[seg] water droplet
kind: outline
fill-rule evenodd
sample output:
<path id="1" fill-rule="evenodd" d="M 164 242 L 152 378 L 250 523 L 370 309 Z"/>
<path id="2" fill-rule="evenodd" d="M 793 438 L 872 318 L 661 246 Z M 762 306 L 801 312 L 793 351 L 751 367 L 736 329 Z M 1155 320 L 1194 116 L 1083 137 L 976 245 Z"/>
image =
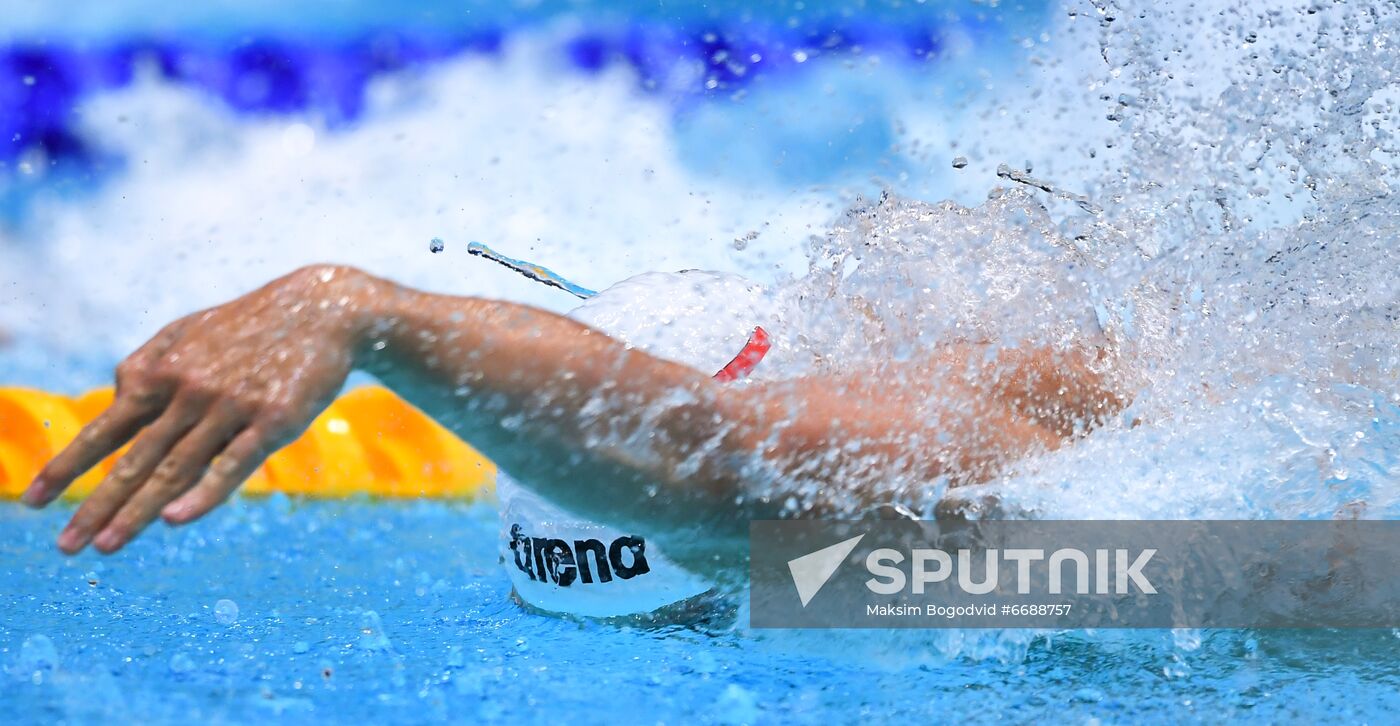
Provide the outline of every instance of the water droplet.
<path id="1" fill-rule="evenodd" d="M 40 634 L 28 636 L 22 643 L 17 665 L 20 673 L 37 673 L 54 670 L 58 666 L 59 658 L 54 644 L 47 636 Z"/>
<path id="2" fill-rule="evenodd" d="M 1096 703 L 1100 701 L 1104 698 L 1103 692 L 1097 689 L 1090 687 L 1085 687 L 1076 691 L 1073 696 L 1074 700 L 1083 703 Z"/>
<path id="3" fill-rule="evenodd" d="M 193 670 L 195 665 L 192 659 L 186 653 L 177 653 L 169 660 L 169 669 L 172 674 L 186 674 Z"/>
<path id="4" fill-rule="evenodd" d="M 363 613 L 361 617 L 361 635 L 358 648 L 370 651 L 386 651 L 392 649 L 392 643 L 384 632 L 382 621 L 376 611 L 370 610 Z"/>
<path id="5" fill-rule="evenodd" d="M 1193 651 L 1199 649 L 1202 643 L 1202 634 L 1200 630 L 1188 628 L 1181 628 L 1172 630 L 1172 638 L 1174 646 L 1184 651 Z"/>
<path id="6" fill-rule="evenodd" d="M 441 253 L 445 248 L 444 242 L 439 238 L 434 237 L 430 242 L 429 248 L 431 253 Z"/>
<path id="7" fill-rule="evenodd" d="M 967 167 L 969 162 L 965 156 L 958 156 L 953 159 L 952 164 L 953 168 L 960 169 Z"/>
<path id="8" fill-rule="evenodd" d="M 215 620 L 222 625 L 230 625 L 237 621 L 239 614 L 239 609 L 237 604 L 231 600 L 225 599 L 221 599 L 216 602 L 214 609 Z"/>
<path id="9" fill-rule="evenodd" d="M 758 722 L 760 713 L 756 698 L 752 692 L 736 684 L 729 684 L 715 703 L 716 708 L 714 714 L 720 722 L 728 724 L 753 724 Z"/>

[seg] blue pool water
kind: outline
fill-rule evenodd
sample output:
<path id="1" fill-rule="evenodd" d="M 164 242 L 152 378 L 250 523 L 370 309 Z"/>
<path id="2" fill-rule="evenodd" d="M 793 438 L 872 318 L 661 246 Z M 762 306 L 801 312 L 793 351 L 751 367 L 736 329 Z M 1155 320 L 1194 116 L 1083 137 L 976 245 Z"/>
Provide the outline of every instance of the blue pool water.
<path id="1" fill-rule="evenodd" d="M 990 338 L 1047 335 L 1087 322 L 1114 326 L 1137 362 L 1136 427 L 1108 427 L 991 484 L 1002 499 L 1044 518 L 1400 518 L 1400 209 L 1390 191 L 1400 182 L 1400 43 L 1392 4 L 985 2 L 684 4 L 403 2 L 211 3 L 85 0 L 69 3 L 0 2 L 0 228 L 0 383 L 74 393 L 109 382 L 112 365 L 171 318 L 226 300 L 308 261 L 347 262 L 431 290 L 509 298 L 563 312 L 574 300 L 467 255 L 470 239 L 545 265 L 595 290 L 642 271 L 700 268 L 745 274 L 796 301 L 788 324 L 831 358 L 905 354 L 975 324 Z M 908 720 L 943 722 L 1390 722 L 1400 709 L 1400 631 L 783 632 L 747 628 L 742 592 L 701 622 L 658 624 L 572 620 L 533 613 L 512 601 L 491 503 L 298 502 L 275 498 L 235 502 L 185 530 L 154 529 L 117 557 L 60 558 L 51 544 L 73 505 L 37 513 L 0 501 L 0 722 L 171 721 L 821 723 Z M 1068 248 L 1088 263 L 1065 271 L 1045 251 Z M 881 314 L 881 338 L 872 342 L 868 311 Z"/>
<path id="2" fill-rule="evenodd" d="M 226 722 L 285 720 L 412 722 L 426 720 L 605 723 L 834 723 L 902 719 L 927 722 L 1147 722 L 1216 721 L 1386 723 L 1400 705 L 1400 678 L 1394 666 L 1400 635 L 1384 632 L 1231 632 L 1056 635 L 999 658 L 939 657 L 940 638 L 902 635 L 897 640 L 872 631 L 838 633 L 859 655 L 811 654 L 812 643 L 783 632 L 752 632 L 725 620 L 680 626 L 641 626 L 569 620 L 527 613 L 509 600 L 510 584 L 496 557 L 496 515 L 488 506 L 350 503 L 299 504 L 276 499 L 238 503 L 190 530 L 152 532 L 119 558 L 56 558 L 48 542 L 66 512 L 33 513 L 8 506 L 0 510 L 5 565 L 0 636 L 0 720 L 15 722 L 109 718 Z M 236 620 L 219 614 L 223 600 L 236 604 Z"/>

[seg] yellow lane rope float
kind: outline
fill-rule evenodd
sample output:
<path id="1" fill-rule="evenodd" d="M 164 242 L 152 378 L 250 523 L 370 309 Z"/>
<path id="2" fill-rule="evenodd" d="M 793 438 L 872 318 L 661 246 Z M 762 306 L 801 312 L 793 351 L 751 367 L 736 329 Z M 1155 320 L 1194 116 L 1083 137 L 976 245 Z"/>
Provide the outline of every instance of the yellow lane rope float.
<path id="1" fill-rule="evenodd" d="M 363 495 L 398 498 L 474 498 L 490 494 L 494 488 L 497 468 L 489 460 L 417 409 L 380 386 L 357 388 L 332 403 L 298 440 L 273 455 L 243 487 L 245 494 L 266 494 L 274 492 L 329 498 Z M 71 441 L 86 423 L 112 403 L 113 391 L 107 387 L 72 398 L 32 389 L 0 387 L 0 499 L 19 497 L 45 463 Z M 64 495 L 73 499 L 87 495 L 101 480 L 124 450 L 113 455 L 75 482 Z"/>

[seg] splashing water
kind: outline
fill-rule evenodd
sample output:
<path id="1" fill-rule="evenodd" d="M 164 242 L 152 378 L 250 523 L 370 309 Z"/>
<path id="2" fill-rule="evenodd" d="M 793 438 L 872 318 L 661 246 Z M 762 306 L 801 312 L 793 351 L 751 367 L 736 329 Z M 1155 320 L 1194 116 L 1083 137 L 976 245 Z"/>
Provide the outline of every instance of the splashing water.
<path id="1" fill-rule="evenodd" d="M 889 181 L 892 193 L 877 202 L 857 202 L 807 248 L 807 274 L 773 284 L 775 354 L 758 373 L 765 376 L 912 356 L 959 338 L 1058 345 L 1106 341 L 1119 348 L 1134 397 L 1128 413 L 1076 445 L 1029 461 L 984 487 L 1018 510 L 1049 518 L 1400 517 L 1400 209 L 1389 193 L 1396 181 L 1400 12 L 1392 4 L 1296 4 L 1268 2 L 1069 3 L 1060 14 L 1052 46 L 1036 50 L 1024 84 L 972 103 L 958 134 L 958 176 L 928 187 Z M 673 219 L 716 240 L 761 227 L 779 203 L 748 202 L 731 188 L 709 193 L 732 217 L 716 223 L 707 202 L 647 217 L 626 266 L 579 246 L 561 266 L 603 261 L 598 278 L 615 280 L 637 265 L 679 268 L 695 262 L 672 251 L 642 256 L 643 243 L 665 237 Z M 969 631 L 868 638 L 863 652 L 901 653 L 896 664 L 961 657 L 1019 661 L 1039 634 L 1026 631 Z M 605 119 L 575 131 L 577 167 L 595 162 L 590 148 L 620 135 L 651 144 L 661 120 L 615 111 L 633 103 L 568 97 L 544 110 L 523 105 L 518 114 L 555 133 L 560 112 Z M 663 153 L 632 143 L 623 154 L 628 177 L 655 179 L 618 194 L 570 191 L 563 212 L 603 202 L 609 217 L 627 218 L 631 189 L 677 199 L 695 185 Z M 89 270 L 129 266 L 115 251 L 88 257 L 105 219 L 128 219 L 114 194 L 99 204 L 96 221 L 71 212 L 56 213 L 62 241 Z M 502 237 L 555 229 L 557 215 L 512 210 L 504 195 L 446 215 L 448 226 L 496 225 Z M 361 137 L 343 136 L 312 156 L 370 159 L 387 169 L 402 154 L 439 153 L 429 134 L 408 138 L 405 152 L 375 152 L 392 133 L 373 127 Z M 349 215 L 383 237 L 425 238 L 444 223 L 400 225 L 383 207 Z M 819 202 L 783 202 L 787 217 L 761 240 L 794 239 L 818 217 Z M 225 235 L 242 214 L 223 207 L 176 219 L 182 231 Z M 252 131 L 254 148 L 276 148 L 252 159 L 281 164 L 283 148 L 271 125 Z M 151 199 L 185 182 L 151 175 L 128 183 Z M 980 168 L 1033 158 L 1034 178 L 1007 165 L 1003 188 Z M 325 213 L 289 215 L 295 234 L 311 239 Z M 331 197 L 358 179 L 332 169 L 318 175 Z M 1179 675 L 1196 647 L 1177 638 L 1161 646 L 1180 655 L 1168 677 Z M 906 164 L 948 166 L 941 151 L 903 151 Z M 822 635 L 807 645 L 831 653 L 853 649 L 853 640 Z M 218 163 L 192 164 L 187 178 L 199 178 L 234 155 L 203 147 Z M 958 202 L 921 203 L 900 192 L 930 188 Z M 119 229 L 135 239 L 162 225 L 137 218 Z M 495 168 L 486 154 L 460 152 L 460 166 Z M 286 224 L 258 229 L 257 241 L 286 238 Z M 511 180 L 521 199 L 540 196 L 534 181 Z M 590 216 L 586 238 L 607 239 L 606 223 Z M 462 77 L 424 82 L 435 99 Z M 910 103 L 896 112 L 911 121 L 933 114 Z M 200 126 L 216 137 L 226 120 L 216 116 Z M 245 264 L 260 275 L 275 271 L 259 257 Z M 242 178 L 259 178 L 253 163 L 233 166 Z M 428 115 L 407 117 L 425 129 L 442 120 Z M 447 286 L 427 268 L 409 276 Z M 433 167 L 432 181 L 446 185 L 444 167 Z M 516 68 L 530 91 L 538 79 Z M 446 118 L 467 115 L 447 103 Z M 1118 636 L 1094 636 L 1111 649 Z"/>
<path id="2" fill-rule="evenodd" d="M 1106 154 L 1077 154 L 1088 135 L 1059 138 L 1061 150 L 1037 175 L 1002 174 L 1020 186 L 994 190 L 981 205 L 929 204 L 892 197 L 853 206 L 834 229 L 812 243 L 809 274 L 786 285 L 789 329 L 779 331 L 808 353 L 813 365 L 911 357 L 941 343 L 966 339 L 1058 345 L 1108 341 L 1120 350 L 1133 403 L 1127 415 L 1075 446 L 1025 463 L 987 488 L 1037 516 L 1087 518 L 1400 516 L 1400 241 L 1400 210 L 1388 193 L 1396 178 L 1397 25 L 1400 13 L 1394 6 L 1292 7 L 1279 2 L 1239 7 L 1187 2 L 1140 12 L 1109 3 L 1069 7 L 1061 37 L 1081 45 L 1040 79 L 1062 92 L 1067 74 L 1087 78 L 1086 99 L 1055 109 L 1053 129 L 1071 128 L 1076 114 L 1107 108 L 1114 132 Z M 1014 158 L 993 126 L 974 148 Z M 1085 189 L 1086 200 L 1060 189 Z"/>
<path id="3" fill-rule="evenodd" d="M 772 327 L 781 353 L 760 375 L 774 377 L 815 368 L 862 368 L 872 361 L 915 357 L 940 344 L 968 339 L 1058 346 L 1105 342 L 1119 350 L 1134 403 L 1123 416 L 1071 447 L 1026 461 L 989 484 L 955 491 L 951 496 L 995 494 L 1004 516 L 1082 519 L 1400 517 L 1400 239 L 1400 210 L 1386 193 L 1395 180 L 1396 52 L 1380 31 L 1396 30 L 1395 8 L 1227 9 L 1210 33 L 1176 18 L 1215 16 L 1192 3 L 1149 16 L 1104 5 L 1074 12 L 1064 36 L 1082 46 L 1040 79 L 1058 90 L 1077 57 L 1089 97 L 1058 108 L 1053 128 L 1074 129 L 1076 112 L 1110 106 L 1109 153 L 1076 153 L 1088 134 L 1055 139 L 1056 156 L 1037 159 L 1037 185 L 1024 174 L 1005 174 L 1017 186 L 994 189 L 981 204 L 925 203 L 890 194 L 851 206 L 830 231 L 811 240 L 808 274 L 775 286 Z M 783 633 L 778 647 L 899 669 L 960 659 L 1019 662 L 1050 633 L 1019 629 L 868 634 Z M 1212 660 L 1196 631 L 1161 634 L 1073 633 L 1068 641 L 1092 640 L 1099 650 L 1146 658 L 1161 677 L 1186 680 Z M 1007 146 L 995 124 L 965 147 L 1012 159 L 1031 155 Z M 1213 633 L 1215 652 L 1246 652 L 1254 641 L 1248 633 Z M 1197 75 L 1210 82 L 1187 88 L 1176 77 Z M 1182 71 L 1181 62 L 1210 66 L 1219 72 Z M 1034 129 L 1031 144 L 1060 133 Z"/>
<path id="4" fill-rule="evenodd" d="M 791 284 L 804 343 L 833 360 L 911 355 L 941 342 L 967 338 L 1061 344 L 1103 336 L 1122 349 L 1135 396 L 1127 414 L 1073 446 L 1026 462 L 978 491 L 996 493 L 1007 512 L 1054 519 L 1400 517 L 1400 209 L 1389 193 L 1395 183 L 1400 13 L 1396 6 L 1178 3 L 1139 9 L 1102 2 L 1069 7 L 1057 38 L 1073 49 L 1039 71 L 1040 86 L 1005 105 L 1031 104 L 1011 117 L 1041 121 L 1014 135 L 996 118 L 970 146 L 975 157 L 1026 158 L 1039 143 L 1058 152 L 1035 162 L 1047 186 L 1084 192 L 1091 205 L 1021 187 L 995 190 L 980 205 L 926 204 L 893 197 L 853 207 L 833 231 L 813 242 L 811 274 Z M 792 637 L 805 647 L 899 666 L 958 657 L 1021 661 L 1029 644 L 1048 634 L 1022 631 L 964 631 L 861 639 Z M 1200 632 L 1174 631 L 1159 643 L 1139 634 L 1073 634 L 1107 651 L 1148 645 L 1166 655 L 1155 669 L 1168 679 L 1188 678 L 1203 657 Z M 1250 652 L 1257 644 L 1248 634 L 1214 633 L 1215 647 Z"/>

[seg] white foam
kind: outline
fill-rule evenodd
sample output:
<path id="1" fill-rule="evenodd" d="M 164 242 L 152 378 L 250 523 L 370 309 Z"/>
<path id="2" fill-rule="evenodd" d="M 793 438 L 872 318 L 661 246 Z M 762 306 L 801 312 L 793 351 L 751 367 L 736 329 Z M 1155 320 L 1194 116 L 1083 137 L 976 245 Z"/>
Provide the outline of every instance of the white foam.
<path id="1" fill-rule="evenodd" d="M 85 135 L 125 161 L 125 167 L 87 199 L 45 202 L 31 210 L 23 239 L 6 241 L 9 300 L 1 323 L 21 340 L 49 351 L 104 351 L 114 361 L 171 318 L 221 302 L 305 263 L 324 261 L 354 264 L 407 283 L 441 291 L 516 299 L 562 311 L 573 300 L 466 254 L 466 242 L 480 239 L 514 256 L 533 259 L 596 289 L 643 271 L 699 268 L 772 274 L 772 265 L 802 265 L 792 242 L 817 229 L 828 214 L 829 195 L 775 188 L 742 188 L 689 174 L 674 158 L 667 105 L 641 95 L 630 73 L 618 69 L 595 78 L 564 75 L 525 37 L 508 48 L 500 60 L 466 57 L 425 72 L 376 82 L 364 121 L 352 130 L 327 131 L 313 118 L 240 119 L 198 93 L 148 78 L 123 91 L 94 98 L 81 109 Z M 742 255 L 733 253 L 732 240 L 757 229 L 763 232 Z M 437 236 L 446 242 L 444 254 L 429 254 L 427 242 Z"/>

